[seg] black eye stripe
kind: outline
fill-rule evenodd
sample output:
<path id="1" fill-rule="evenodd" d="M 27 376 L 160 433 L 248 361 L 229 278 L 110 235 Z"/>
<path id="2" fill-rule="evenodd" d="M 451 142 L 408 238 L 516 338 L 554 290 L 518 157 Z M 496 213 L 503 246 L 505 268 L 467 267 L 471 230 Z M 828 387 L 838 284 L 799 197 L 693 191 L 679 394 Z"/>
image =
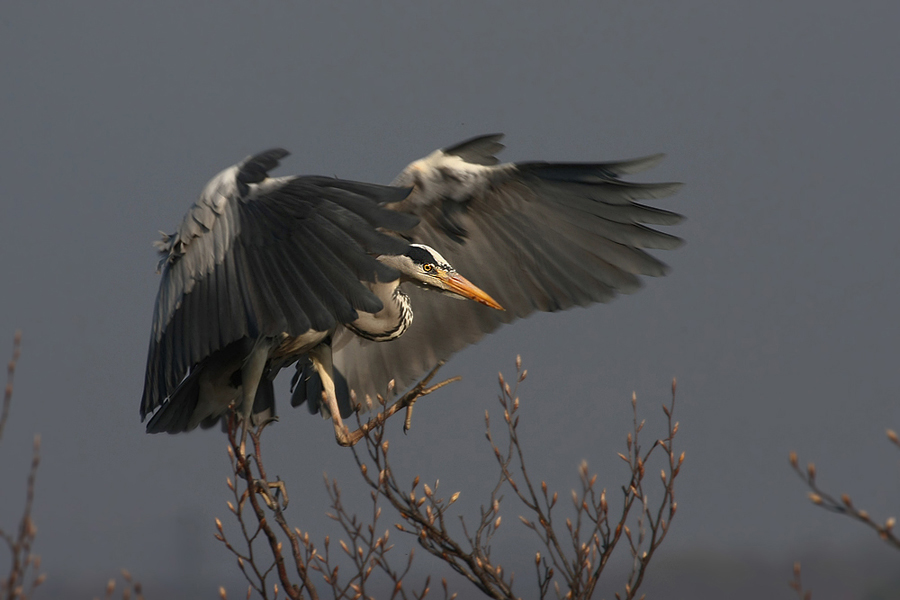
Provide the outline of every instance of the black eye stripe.
<path id="1" fill-rule="evenodd" d="M 435 264 L 434 258 L 430 253 L 422 248 L 415 246 L 410 246 L 409 250 L 406 252 L 406 256 L 412 259 L 414 263 L 421 264 Z"/>
<path id="2" fill-rule="evenodd" d="M 455 272 L 454 268 L 443 260 L 439 259 L 437 253 L 419 246 L 411 245 L 405 254 L 408 257 L 412 260 L 414 264 L 424 267 L 426 265 L 430 265 L 435 268 L 449 272 Z"/>

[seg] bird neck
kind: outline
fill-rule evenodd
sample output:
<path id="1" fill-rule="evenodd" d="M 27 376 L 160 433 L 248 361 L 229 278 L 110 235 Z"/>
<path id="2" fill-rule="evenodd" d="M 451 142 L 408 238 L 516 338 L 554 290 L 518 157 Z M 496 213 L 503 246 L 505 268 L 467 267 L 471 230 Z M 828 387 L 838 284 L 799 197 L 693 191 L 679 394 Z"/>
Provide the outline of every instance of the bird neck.
<path id="1" fill-rule="evenodd" d="M 398 338 L 408 329 L 412 322 L 413 316 L 409 298 L 399 287 L 400 280 L 386 283 L 371 283 L 367 284 L 371 291 L 382 301 L 384 308 L 376 313 L 358 312 L 359 318 L 345 326 L 357 335 L 365 339 L 381 342 L 388 341 Z"/>

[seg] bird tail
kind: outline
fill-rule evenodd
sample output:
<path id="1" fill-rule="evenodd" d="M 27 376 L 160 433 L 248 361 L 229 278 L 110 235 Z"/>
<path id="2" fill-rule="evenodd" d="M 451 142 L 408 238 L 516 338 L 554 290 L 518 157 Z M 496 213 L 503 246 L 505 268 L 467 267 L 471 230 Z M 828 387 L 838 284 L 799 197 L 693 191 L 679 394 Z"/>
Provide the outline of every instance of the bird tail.
<path id="1" fill-rule="evenodd" d="M 258 386 L 250 419 L 251 425 L 255 427 L 276 417 L 275 398 L 273 381 L 268 376 L 264 376 Z M 219 422 L 221 422 L 221 428 L 224 433 L 228 434 L 228 419 L 223 417 L 223 415 L 211 415 L 200 422 L 200 428 L 207 429 L 213 427 Z"/>
<path id="2" fill-rule="evenodd" d="M 197 413 L 199 405 L 200 377 L 205 363 L 201 363 L 184 379 L 148 422 L 146 432 L 151 433 L 180 433 L 190 431 L 199 426 L 204 429 L 209 429 L 221 421 L 223 430 L 227 430 L 227 419 L 222 418 L 227 408 L 223 406 L 221 410 L 202 415 Z M 258 386 L 251 415 L 251 424 L 255 426 L 275 417 L 276 413 L 273 381 L 268 376 L 264 376 Z M 208 405 L 204 410 L 211 411 Z"/>
<path id="3" fill-rule="evenodd" d="M 190 424 L 198 405 L 199 399 L 199 387 L 200 375 L 204 368 L 204 363 L 195 367 L 164 402 L 148 422 L 146 430 L 149 433 L 177 433 L 189 431 L 194 428 Z"/>

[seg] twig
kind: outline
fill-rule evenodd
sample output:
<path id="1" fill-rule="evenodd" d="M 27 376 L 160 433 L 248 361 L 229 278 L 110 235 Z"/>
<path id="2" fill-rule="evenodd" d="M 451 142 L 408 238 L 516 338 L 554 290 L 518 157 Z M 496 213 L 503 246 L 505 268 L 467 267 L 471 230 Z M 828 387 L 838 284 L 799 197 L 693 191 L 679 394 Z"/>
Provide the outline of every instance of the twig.
<path id="1" fill-rule="evenodd" d="M 392 592 L 377 597 L 421 600 L 431 592 L 430 577 L 421 586 L 411 587 L 405 582 L 413 563 L 414 551 L 396 567 L 392 562 L 390 530 L 377 534 L 382 511 L 378 501 L 385 500 L 399 513 L 398 531 L 413 536 L 419 546 L 454 569 L 490 598 L 514 599 L 514 576 L 492 557 L 492 541 L 502 524 L 503 487 L 508 484 L 532 517 L 519 519 L 537 533 L 545 548 L 534 557 L 540 597 L 547 598 L 552 588 L 559 597 L 589 599 L 609 559 L 620 540 L 627 540 L 634 566 L 625 587 L 625 597 L 634 599 L 653 554 L 666 537 L 677 506 L 674 500 L 674 483 L 685 457 L 674 453 L 673 442 L 679 426 L 673 419 L 675 387 L 673 382 L 672 401 L 663 408 L 668 420 L 668 435 L 645 451 L 638 442 L 644 423 L 637 418 L 636 397 L 632 397 L 633 429 L 627 438 L 627 454 L 620 455 L 629 465 L 630 478 L 623 488 L 622 513 L 611 519 L 606 490 L 597 491 L 597 475 L 591 475 L 585 462 L 579 467 L 580 492 L 572 491 L 575 519 L 566 519 L 565 532 L 554 527 L 553 512 L 559 497 L 542 481 L 539 492 L 529 476 L 517 430 L 520 401 L 516 390 L 527 374 L 517 358 L 517 383 L 513 390 L 500 375 L 500 404 L 508 437 L 501 447 L 493 436 L 489 414 L 485 415 L 486 435 L 499 467 L 497 480 L 479 514 L 475 528 L 470 530 L 461 516 L 462 538 L 450 531 L 450 508 L 460 496 L 460 491 L 443 498 L 437 480 L 430 486 L 414 476 L 411 487 L 402 485 L 390 465 L 385 425 L 388 418 L 453 379 L 428 387 L 437 367 L 408 393 L 389 406 L 380 398 L 382 410 L 363 425 L 357 416 L 359 439 L 365 443 L 352 449 L 362 478 L 371 489 L 371 515 L 363 520 L 345 509 L 337 482 L 326 480 L 332 511 L 327 515 L 338 523 L 346 537 L 333 545 L 327 536 L 320 553 L 306 535 L 285 521 L 286 489 L 282 480 L 269 481 L 263 464 L 261 438 L 263 426 L 249 433 L 254 451 L 245 454 L 237 438 L 235 416 L 229 419 L 229 454 L 235 479 L 226 481 L 235 498 L 228 506 L 238 521 L 246 550 L 239 550 L 226 539 L 222 523 L 217 519 L 217 538 L 233 553 L 252 591 L 265 598 L 277 598 L 281 589 L 289 598 L 319 597 L 310 571 L 319 572 L 334 598 L 372 599 L 370 577 L 377 572 L 389 578 Z M 663 490 L 660 502 L 651 505 L 644 484 L 648 461 L 659 451 L 667 453 L 668 463 L 661 473 Z M 289 541 L 299 583 L 292 583 L 280 536 Z M 253 549 L 259 537 L 272 557 L 271 564 Z M 440 581 L 445 600 L 455 598 L 444 580 Z M 270 586 L 266 579 L 274 570 L 279 584 Z M 284 494 L 285 504 L 279 503 L 279 493 Z"/>
<path id="2" fill-rule="evenodd" d="M 45 581 L 46 575 L 40 572 L 41 558 L 31 552 L 36 536 L 37 530 L 32 517 L 37 472 L 40 464 L 40 435 L 35 435 L 33 443 L 33 453 L 26 486 L 26 498 L 25 505 L 15 536 L 0 528 L 0 537 L 9 548 L 11 562 L 8 576 L 0 581 L 0 596 L 6 600 L 23 600 L 31 596 L 35 588 Z M 13 392 L 13 379 L 17 363 L 20 356 L 21 333 L 17 331 L 14 337 L 13 358 L 8 364 L 7 377 L 2 413 L 0 417 L 0 436 L 7 420 Z"/>
<path id="3" fill-rule="evenodd" d="M 674 483 L 685 456 L 676 456 L 671 445 L 679 425 L 673 421 L 674 393 L 670 405 L 662 407 L 668 418 L 668 437 L 657 442 L 643 455 L 637 437 L 644 424 L 637 421 L 635 400 L 634 432 L 628 436 L 628 456 L 623 455 L 632 470 L 630 483 L 623 487 L 624 501 L 622 514 L 614 525 L 610 524 L 605 490 L 598 495 L 594 490 L 597 477 L 588 475 L 586 463 L 579 470 L 582 483 L 581 494 L 573 493 L 576 510 L 576 520 L 566 519 L 566 527 L 571 545 L 568 551 L 553 525 L 551 514 L 559 495 L 550 493 L 542 481 L 540 496 L 529 477 L 517 432 L 519 397 L 500 375 L 500 401 L 509 440 L 502 451 L 492 436 L 489 417 L 486 413 L 486 434 L 499 466 L 499 476 L 486 505 L 482 506 L 476 529 L 470 533 L 462 519 L 464 545 L 457 541 L 448 529 L 446 513 L 459 496 L 456 492 L 447 501 L 438 496 L 438 481 L 431 487 L 424 483 L 419 491 L 420 478 L 415 477 L 408 492 L 399 482 L 388 461 L 389 444 L 380 425 L 366 432 L 365 456 L 353 449 L 362 477 L 375 493 L 388 500 L 399 513 L 403 523 L 396 526 L 399 531 L 413 535 L 421 547 L 442 560 L 491 598 L 516 598 L 513 590 L 514 576 L 491 558 L 491 540 L 501 525 L 502 486 L 507 482 L 527 509 L 535 514 L 536 523 L 520 516 L 524 523 L 538 534 L 547 551 L 546 555 L 537 554 L 535 562 L 541 598 L 549 595 L 552 582 L 559 596 L 564 595 L 554 577 L 560 572 L 568 588 L 568 598 L 589 598 L 593 593 L 598 579 L 618 541 L 624 536 L 628 538 L 635 565 L 626 587 L 626 597 L 633 598 L 642 582 L 649 562 L 666 535 L 677 507 L 674 501 Z M 663 499 L 653 510 L 643 490 L 645 466 L 656 448 L 663 448 L 668 457 L 668 470 L 662 471 Z M 639 535 L 634 539 L 627 524 L 631 508 L 636 501 L 642 507 L 637 526 Z M 511 466 L 516 459 L 524 484 L 521 488 L 515 481 Z M 517 388 L 527 375 L 517 359 Z"/>
<path id="4" fill-rule="evenodd" d="M 20 331 L 16 331 L 14 335 L 13 346 L 13 354 L 7 368 L 7 383 L 5 388 L 3 404 L 0 410 L 0 439 L 2 439 L 5 426 L 8 419 L 12 398 L 13 390 L 14 376 L 18 360 L 20 356 L 21 342 L 22 336 Z"/>
<path id="5" fill-rule="evenodd" d="M 318 600 L 318 595 L 308 576 L 307 563 L 300 550 L 300 540 L 287 524 L 277 497 L 272 496 L 270 489 L 285 489 L 282 481 L 270 482 L 263 465 L 260 437 L 267 424 L 263 424 L 249 433 L 254 449 L 252 455 L 244 454 L 237 431 L 239 427 L 236 416 L 232 410 L 228 422 L 228 453 L 235 479 L 227 478 L 227 484 L 234 497 L 234 503 L 228 502 L 229 509 L 237 518 L 247 551 L 240 551 L 227 540 L 221 520 L 216 519 L 217 533 L 215 537 L 220 541 L 236 556 L 239 568 L 247 580 L 250 587 L 264 598 L 269 598 L 268 575 L 274 569 L 286 595 L 293 599 L 303 598 L 304 589 L 311 599 Z M 276 523 L 290 541 L 296 571 L 300 578 L 300 585 L 292 582 L 288 574 L 282 544 L 268 520 L 266 508 L 272 513 Z M 273 558 L 272 563 L 266 566 L 259 563 L 261 559 L 255 554 L 254 543 L 260 534 L 264 535 Z M 255 528 L 249 527 L 244 517 L 244 509 L 248 500 L 256 523 Z M 279 589 L 277 583 L 272 589 L 277 599 Z M 265 509 L 259 500 L 260 496 L 264 499 Z M 238 481 L 244 481 L 243 487 L 238 487 Z M 258 476 L 254 474 L 254 462 Z"/>
<path id="6" fill-rule="evenodd" d="M 804 591 L 801 578 L 801 566 L 799 562 L 795 562 L 793 568 L 793 580 L 789 583 L 789 587 L 795 591 L 800 600 L 811 600 L 812 596 L 812 592 L 809 590 Z"/>
<path id="7" fill-rule="evenodd" d="M 808 494 L 810 501 L 824 509 L 836 513 L 846 515 L 864 524 L 875 531 L 881 539 L 896 549 L 900 549 L 900 540 L 894 530 L 896 523 L 896 518 L 892 516 L 886 519 L 884 523 L 880 523 L 872 519 L 867 511 L 856 507 L 847 493 L 842 494 L 839 500 L 822 490 L 816 482 L 816 468 L 814 463 L 810 462 L 805 471 L 800 467 L 797 452 L 791 452 L 789 460 L 792 468 L 811 491 Z M 900 448 L 900 439 L 893 430 L 887 429 L 886 434 L 891 443 Z"/>
<path id="8" fill-rule="evenodd" d="M 122 600 L 131 600 L 134 593 L 134 600 L 144 600 L 142 585 L 133 579 L 129 571 L 122 569 L 121 574 L 125 582 L 122 589 Z M 107 584 L 105 592 L 105 600 L 112 600 L 116 587 L 116 579 L 110 579 Z M 96 598 L 94 600 L 100 600 Z"/>

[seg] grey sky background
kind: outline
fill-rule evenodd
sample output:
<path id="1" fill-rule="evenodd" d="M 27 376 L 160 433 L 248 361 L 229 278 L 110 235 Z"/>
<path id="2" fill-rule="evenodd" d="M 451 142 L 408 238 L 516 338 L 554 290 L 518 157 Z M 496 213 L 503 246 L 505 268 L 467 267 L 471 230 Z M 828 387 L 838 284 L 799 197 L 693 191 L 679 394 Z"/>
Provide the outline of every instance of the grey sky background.
<path id="1" fill-rule="evenodd" d="M 657 434 L 672 376 L 679 380 L 680 447 L 688 453 L 678 492 L 679 513 L 661 555 L 666 560 L 689 555 L 767 556 L 786 565 L 810 547 L 829 553 L 890 552 L 851 522 L 813 509 L 786 462 L 790 449 L 816 461 L 825 487 L 850 493 L 881 519 L 898 512 L 900 458 L 884 438 L 884 427 L 900 428 L 897 388 L 898 204 L 896 178 L 900 132 L 899 9 L 894 2 L 604 1 L 558 5 L 544 2 L 362 3 L 235 2 L 59 3 L 12 0 L 0 10 L 0 349 L 19 327 L 25 336 L 10 424 L 2 442 L 0 520 L 8 528 L 20 510 L 32 434 L 40 432 L 44 443 L 36 506 L 39 551 L 52 578 L 102 583 L 121 566 L 145 580 L 232 581 L 233 562 L 212 538 L 214 517 L 227 517 L 225 439 L 217 431 L 175 436 L 146 436 L 137 414 L 157 280 L 152 240 L 175 227 L 209 177 L 252 152 L 279 145 L 293 151 L 278 174 L 311 173 L 386 183 L 411 160 L 476 134 L 506 132 L 506 160 L 608 160 L 666 151 L 668 158 L 645 179 L 684 181 L 687 187 L 661 205 L 689 217 L 675 232 L 688 245 L 661 257 L 673 267 L 671 275 L 613 303 L 520 321 L 458 355 L 442 372 L 465 380 L 420 403 L 410 435 L 391 425 L 395 469 L 463 492 L 461 511 L 473 516 L 494 478 L 493 459 L 483 437 L 483 410 L 495 411 L 496 372 L 511 373 L 517 352 L 530 372 L 520 396 L 533 473 L 567 494 L 585 457 L 612 489 L 625 477 L 617 458 L 629 424 L 631 391 Z M 354 480 L 352 455 L 334 443 L 331 425 L 287 405 L 287 378 L 278 381 L 281 421 L 267 434 L 268 469 L 290 482 L 292 520 L 318 538 L 331 531 L 321 473 L 340 478 L 347 496 L 369 494 Z M 534 543 L 508 497 L 504 547 L 514 554 Z M 516 568 L 530 575 L 530 549 Z"/>

